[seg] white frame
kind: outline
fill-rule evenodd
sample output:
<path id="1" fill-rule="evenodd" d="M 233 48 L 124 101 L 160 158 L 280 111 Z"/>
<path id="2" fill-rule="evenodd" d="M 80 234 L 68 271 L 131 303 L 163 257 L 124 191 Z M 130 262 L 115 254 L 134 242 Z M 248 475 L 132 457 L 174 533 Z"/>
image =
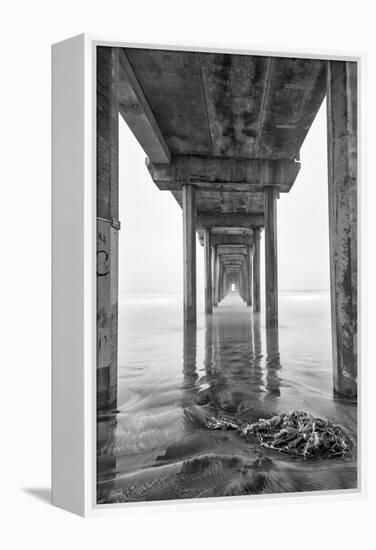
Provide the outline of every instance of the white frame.
<path id="1" fill-rule="evenodd" d="M 281 52 L 266 48 L 234 47 L 230 45 L 205 43 L 165 44 L 131 43 L 83 34 L 53 45 L 52 50 L 52 218 L 52 303 L 52 501 L 54 505 L 84 516 L 112 513 L 134 507 L 187 506 L 191 507 L 224 505 L 239 506 L 266 506 L 272 498 L 274 503 L 292 503 L 317 500 L 359 499 L 366 496 L 366 468 L 363 436 L 366 419 L 364 356 L 366 311 L 364 297 L 366 289 L 364 258 L 364 239 L 360 240 L 365 224 L 365 124 L 365 53 L 348 53 L 332 51 L 286 49 Z M 358 65 L 358 146 L 358 234 L 360 245 L 358 249 L 359 295 L 358 311 L 359 327 L 359 372 L 358 430 L 358 489 L 329 491 L 180 500 L 155 502 L 96 505 L 96 285 L 95 274 L 96 252 L 96 47 L 101 46 L 132 47 L 213 52 L 356 61 Z M 360 258 L 364 266 L 360 270 Z"/>

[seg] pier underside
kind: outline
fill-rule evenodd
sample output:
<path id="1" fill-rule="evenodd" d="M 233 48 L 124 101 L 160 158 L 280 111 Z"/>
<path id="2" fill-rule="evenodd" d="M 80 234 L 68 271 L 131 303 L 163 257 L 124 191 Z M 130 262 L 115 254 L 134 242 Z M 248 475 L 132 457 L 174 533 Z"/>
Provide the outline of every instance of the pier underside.
<path id="1" fill-rule="evenodd" d="M 171 192 L 183 212 L 184 288 L 184 323 L 195 327 L 197 317 L 196 296 L 196 234 L 205 249 L 205 311 L 208 316 L 233 287 L 254 312 L 260 313 L 260 237 L 264 232 L 265 254 L 265 320 L 267 329 L 278 329 L 277 200 L 294 185 L 300 166 L 300 148 L 323 100 L 327 95 L 328 113 L 329 206 L 330 230 L 334 388 L 338 394 L 353 397 L 357 394 L 357 273 L 356 269 L 357 161 L 357 66 L 354 62 L 197 52 L 98 47 L 97 69 L 98 301 L 98 408 L 116 407 L 117 329 L 118 188 L 118 137 L 117 120 L 120 113 L 145 151 L 148 171 L 159 190 Z"/>

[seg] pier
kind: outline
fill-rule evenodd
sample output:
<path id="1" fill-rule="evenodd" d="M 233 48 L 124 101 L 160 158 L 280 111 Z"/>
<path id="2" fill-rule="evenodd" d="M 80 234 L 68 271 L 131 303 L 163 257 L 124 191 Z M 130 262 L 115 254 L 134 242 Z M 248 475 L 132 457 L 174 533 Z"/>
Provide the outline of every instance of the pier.
<path id="1" fill-rule="evenodd" d="M 162 192 L 171 192 L 182 211 L 184 279 L 184 331 L 194 340 L 197 317 L 196 262 L 196 235 L 204 248 L 205 266 L 205 312 L 209 319 L 231 288 L 235 288 L 251 314 L 264 315 L 266 328 L 278 338 L 278 296 L 277 203 L 294 186 L 300 167 L 300 148 L 325 97 L 327 101 L 329 226 L 333 370 L 334 392 L 341 396 L 355 398 L 357 393 L 357 66 L 354 62 L 196 52 L 125 48 L 97 47 L 97 404 L 98 410 L 116 409 L 117 399 L 118 232 L 120 228 L 118 205 L 118 161 L 119 149 L 118 122 L 121 115 L 144 150 L 151 179 Z M 260 280 L 261 234 L 265 247 L 265 312 L 261 311 Z"/>

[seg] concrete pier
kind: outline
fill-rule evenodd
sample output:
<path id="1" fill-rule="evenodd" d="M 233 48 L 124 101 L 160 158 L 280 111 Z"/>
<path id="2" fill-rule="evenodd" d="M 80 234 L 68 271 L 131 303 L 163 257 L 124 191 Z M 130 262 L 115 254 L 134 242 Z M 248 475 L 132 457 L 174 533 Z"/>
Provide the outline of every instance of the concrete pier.
<path id="1" fill-rule="evenodd" d="M 247 264 L 247 273 L 248 277 L 247 288 L 247 305 L 252 306 L 253 283 L 253 263 L 252 246 L 248 245 L 247 250 L 247 258 L 246 256 Z"/>
<path id="2" fill-rule="evenodd" d="M 247 263 L 247 258 L 245 257 L 242 264 L 241 269 L 242 282 L 243 290 L 242 295 L 244 301 L 248 306 L 249 296 L 249 273 Z"/>
<path id="3" fill-rule="evenodd" d="M 97 410 L 106 410 L 117 407 L 118 333 L 118 231 L 120 227 L 118 220 L 118 156 L 119 112 L 119 50 L 110 48 L 100 47 L 97 53 Z"/>
<path id="4" fill-rule="evenodd" d="M 204 233 L 204 243 L 205 265 L 205 312 L 209 314 L 213 313 L 213 306 L 212 283 L 212 256 L 211 233 L 210 228 L 205 228 Z"/>
<path id="5" fill-rule="evenodd" d="M 333 370 L 334 388 L 336 393 L 350 397 L 357 396 L 357 64 L 353 62 L 336 62 L 328 62 L 327 116 L 328 120 L 328 162 L 330 261 L 332 329 Z"/>
<path id="6" fill-rule="evenodd" d="M 184 324 L 183 333 L 183 367 L 184 381 L 183 390 L 192 390 L 198 377 L 196 366 L 197 352 L 197 331 L 195 325 L 191 323 Z M 184 401 L 187 401 L 187 407 L 190 402 L 190 398 L 186 399 L 186 395 L 183 394 Z"/>
<path id="7" fill-rule="evenodd" d="M 270 186 L 264 189 L 265 203 L 265 316 L 267 328 L 278 328 L 278 277 L 277 254 L 277 205 L 278 189 L 274 186 Z"/>
<path id="8" fill-rule="evenodd" d="M 116 407 L 117 356 L 118 230 L 118 115 L 123 117 L 147 155 L 147 167 L 154 183 L 161 190 L 170 192 L 183 211 L 184 323 L 196 327 L 196 235 L 204 246 L 205 262 L 205 311 L 209 316 L 234 285 L 255 314 L 260 313 L 260 232 L 265 228 L 265 317 L 267 329 L 278 330 L 277 202 L 280 193 L 288 193 L 295 182 L 300 168 L 300 148 L 326 94 L 328 107 L 329 214 L 334 387 L 338 395 L 356 396 L 357 356 L 357 116 L 357 64 L 352 62 L 204 53 L 131 48 L 99 47 L 97 58 L 97 213 L 98 239 L 97 300 L 98 328 L 97 333 L 98 409 Z"/>
<path id="9" fill-rule="evenodd" d="M 196 191 L 194 185 L 183 185 L 183 247 L 184 279 L 183 283 L 184 301 L 184 323 L 196 323 L 197 319 L 196 306 L 197 299 L 196 292 Z"/>
<path id="10" fill-rule="evenodd" d="M 218 263 L 217 246 L 213 244 L 212 248 L 213 266 L 213 306 L 218 306 Z"/>
<path id="11" fill-rule="evenodd" d="M 253 254 L 253 311 L 256 313 L 260 312 L 261 291 L 261 287 L 260 285 L 261 281 L 260 268 L 260 228 L 253 228 L 254 253 Z"/>

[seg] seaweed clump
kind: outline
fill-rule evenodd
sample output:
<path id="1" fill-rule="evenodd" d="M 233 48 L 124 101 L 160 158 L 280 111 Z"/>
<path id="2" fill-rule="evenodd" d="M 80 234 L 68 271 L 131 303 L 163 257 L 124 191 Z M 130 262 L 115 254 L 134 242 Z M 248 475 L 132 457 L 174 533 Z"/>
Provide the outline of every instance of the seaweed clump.
<path id="1" fill-rule="evenodd" d="M 326 419 L 316 417 L 304 411 L 295 411 L 274 416 L 269 419 L 260 419 L 254 423 L 249 423 L 225 416 L 205 418 L 205 423 L 208 429 L 236 429 L 242 436 L 255 435 L 261 446 L 282 452 L 299 455 L 305 458 L 318 457 L 326 458 L 343 456 L 349 452 L 351 444 L 349 438 L 342 427 Z"/>
<path id="2" fill-rule="evenodd" d="M 300 455 L 305 458 L 310 457 L 332 457 L 345 455 L 350 449 L 350 444 L 349 440 L 341 426 L 337 425 L 326 419 L 315 417 L 308 413 L 303 411 L 295 411 L 290 413 L 275 416 L 268 420 L 260 420 L 250 426 L 251 430 L 255 433 L 261 445 L 273 449 L 283 452 Z"/>

